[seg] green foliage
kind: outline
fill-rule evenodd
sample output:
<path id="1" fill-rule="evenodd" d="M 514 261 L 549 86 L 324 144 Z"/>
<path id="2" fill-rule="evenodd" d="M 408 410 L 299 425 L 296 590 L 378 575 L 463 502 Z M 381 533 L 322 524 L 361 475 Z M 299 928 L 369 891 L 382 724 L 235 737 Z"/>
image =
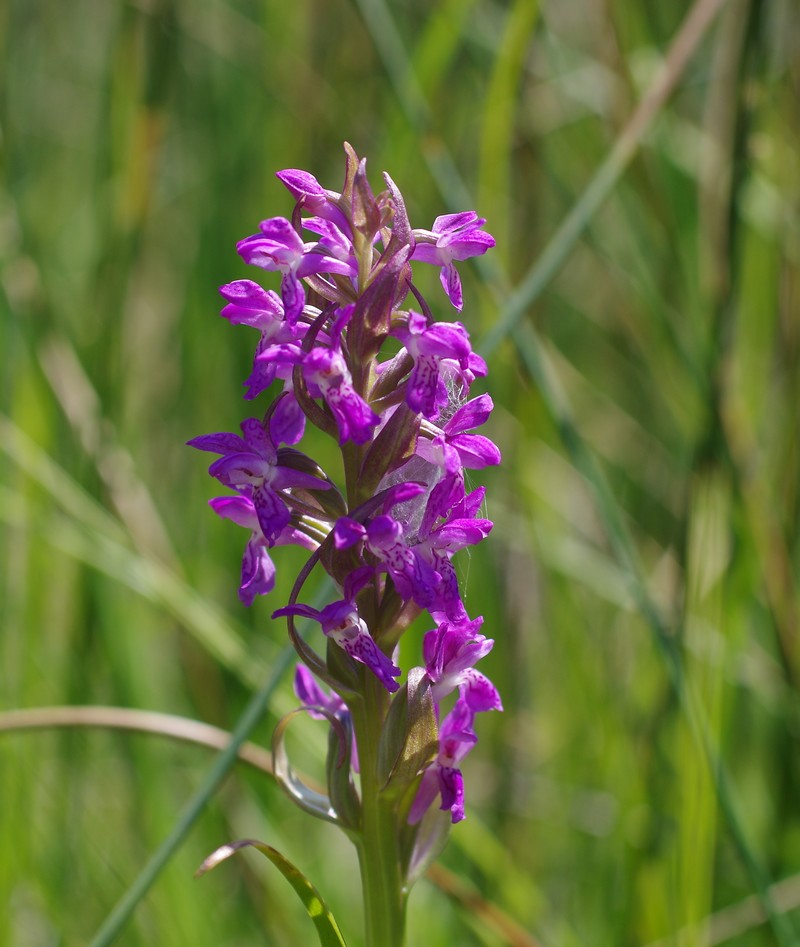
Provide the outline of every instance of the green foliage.
<path id="1" fill-rule="evenodd" d="M 452 830 L 442 863 L 455 873 L 417 884 L 410 902 L 410 945 L 788 945 L 796 935 L 800 855 L 798 744 L 800 495 L 800 229 L 798 19 L 791 0 L 728 0 L 684 63 L 667 58 L 672 98 L 655 102 L 632 138 L 628 119 L 655 83 L 687 5 L 393 0 L 153 0 L 149 3 L 11 0 L 0 8 L 0 700 L 3 709 L 94 703 L 157 710 L 210 722 L 268 747 L 275 722 L 295 707 L 288 670 L 274 692 L 263 683 L 285 657 L 286 627 L 268 614 L 287 600 L 304 552 L 279 548 L 277 591 L 247 612 L 235 597 L 243 535 L 204 506 L 215 489 L 186 440 L 205 431 L 232 430 L 249 409 L 238 397 L 255 339 L 218 318 L 218 284 L 250 275 L 233 248 L 263 217 L 288 213 L 292 202 L 271 172 L 304 167 L 334 189 L 342 182 L 345 139 L 365 156 L 373 183 L 386 168 L 407 198 L 412 225 L 426 228 L 439 213 L 476 208 L 500 242 L 495 256 L 462 266 L 468 329 L 490 357 L 491 434 L 504 452 L 504 467 L 484 473 L 494 534 L 458 565 L 467 578 L 467 606 L 497 641 L 486 671 L 501 689 L 506 712 L 481 719 L 480 744 L 465 765 L 468 819 Z M 353 946 L 361 942 L 356 859 L 341 831 L 299 814 L 269 777 L 216 762 L 207 750 L 140 735 L 80 730 L 0 732 L 0 947 L 89 944 L 167 840 L 176 839 L 114 943 L 225 946 L 308 943 L 308 916 L 262 859 L 248 852 L 198 885 L 190 877 L 203 856 L 230 837 L 266 837 L 314 878 Z M 325 786 L 325 727 L 298 717 L 291 726 L 292 762 Z M 424 291 L 451 318 L 432 267 Z M 252 693 L 270 697 L 266 716 Z"/>
<path id="2" fill-rule="evenodd" d="M 347 947 L 335 919 L 316 889 L 301 871 L 273 847 L 254 840 L 240 840 L 219 848 L 205 860 L 196 874 L 202 875 L 243 848 L 254 848 L 264 854 L 283 875 L 297 894 L 316 929 L 321 947 Z"/>

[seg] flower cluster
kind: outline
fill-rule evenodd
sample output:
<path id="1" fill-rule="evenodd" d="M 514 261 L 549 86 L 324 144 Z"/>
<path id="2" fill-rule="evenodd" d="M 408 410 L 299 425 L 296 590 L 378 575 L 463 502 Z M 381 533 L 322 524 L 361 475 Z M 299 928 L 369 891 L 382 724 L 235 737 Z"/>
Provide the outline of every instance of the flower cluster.
<path id="1" fill-rule="evenodd" d="M 190 445 L 217 455 L 208 472 L 233 493 L 210 501 L 214 512 L 248 529 L 238 594 L 246 605 L 275 588 L 274 546 L 300 544 L 312 553 L 287 605 L 273 614 L 285 617 L 302 660 L 295 687 L 308 710 L 334 721 L 347 720 L 350 706 L 377 681 L 384 690 L 386 726 L 400 727 L 386 702 L 401 689 L 408 706 L 428 706 L 435 738 L 425 754 L 411 757 L 401 733 L 389 777 L 404 780 L 404 824 L 416 827 L 437 799 L 454 823 L 465 816 L 461 762 L 475 743 L 475 715 L 502 706 L 496 688 L 474 666 L 494 645 L 480 631 L 483 619 L 468 617 L 452 556 L 487 537 L 493 524 L 482 515 L 484 489 L 467 490 L 464 472 L 500 463 L 500 453 L 490 439 L 473 431 L 487 420 L 494 406 L 488 394 L 470 398 L 472 382 L 486 374 L 486 364 L 472 349 L 466 328 L 458 321 L 437 321 L 412 279 L 412 262 L 440 266 L 441 283 L 450 304 L 460 313 L 464 302 L 456 262 L 484 253 L 495 244 L 473 211 L 438 217 L 430 230 L 411 228 L 401 193 L 386 174 L 386 190 L 376 195 L 367 181 L 365 163 L 347 146 L 346 176 L 342 192 L 327 190 L 305 171 L 287 170 L 277 174 L 296 202 L 291 218 L 263 219 L 257 233 L 240 241 L 236 249 L 247 264 L 280 274 L 279 293 L 248 279 L 222 286 L 224 318 L 259 332 L 252 370 L 245 383 L 245 398 L 252 401 L 267 390 L 273 397 L 263 416 L 246 419 L 239 434 L 219 433 L 193 438 Z M 407 676 L 415 681 L 416 704 L 395 660 L 399 637 L 424 609 L 435 626 L 424 637 L 422 663 Z M 308 422 L 335 438 L 341 447 L 343 482 L 338 483 L 298 447 Z M 336 581 L 340 597 L 320 610 L 298 601 L 306 577 L 317 563 Z M 318 622 L 328 643 L 326 659 L 295 635 L 292 622 L 297 615 Z M 420 724 L 410 711 L 402 719 L 406 730 Z M 309 669 L 333 689 L 328 697 Z"/>

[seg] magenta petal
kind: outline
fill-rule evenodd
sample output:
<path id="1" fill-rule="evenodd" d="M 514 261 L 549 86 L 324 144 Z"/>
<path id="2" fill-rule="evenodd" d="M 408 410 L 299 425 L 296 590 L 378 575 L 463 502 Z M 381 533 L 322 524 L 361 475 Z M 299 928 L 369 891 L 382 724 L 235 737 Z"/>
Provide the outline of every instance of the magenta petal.
<path id="1" fill-rule="evenodd" d="M 501 699 L 497 690 L 488 678 L 473 668 L 467 668 L 463 674 L 463 681 L 459 688 L 460 696 L 471 710 L 477 712 L 483 712 L 493 710 L 503 711 Z"/>
<path id="2" fill-rule="evenodd" d="M 334 538 L 334 544 L 336 549 L 345 549 L 351 547 L 365 537 L 366 531 L 362 525 L 347 517 L 341 517 L 336 523 L 333 530 Z"/>
<path id="3" fill-rule="evenodd" d="M 426 330 L 428 326 L 428 319 L 421 313 L 411 310 L 408 314 L 408 324 L 407 331 L 413 336 L 421 336 Z"/>
<path id="4" fill-rule="evenodd" d="M 392 693 L 399 689 L 399 683 L 393 679 L 401 673 L 401 669 L 395 666 L 391 660 L 383 653 L 369 634 L 363 633 L 350 638 L 344 637 L 336 641 L 349 655 L 369 668 L 388 691 Z"/>
<path id="5" fill-rule="evenodd" d="M 427 354 L 447 358 L 452 358 L 459 361 L 468 359 L 471 351 L 469 336 L 463 325 L 459 322 L 435 322 L 426 329 L 419 343 L 420 349 Z"/>
<path id="6" fill-rule="evenodd" d="M 435 244 L 429 243 L 417 242 L 411 257 L 411 260 L 433 264 L 441 264 L 441 259 L 439 251 Z"/>
<path id="7" fill-rule="evenodd" d="M 414 825 L 420 822 L 427 811 L 433 803 L 439 793 L 439 784 L 438 767 L 434 764 L 424 772 L 413 803 L 409 812 L 408 819 L 409 824 Z"/>
<path id="8" fill-rule="evenodd" d="M 474 718 L 474 713 L 463 699 L 459 698 L 440 725 L 439 738 L 440 742 L 439 761 L 445 765 L 451 765 L 464 759 L 478 740 L 473 730 Z"/>
<path id="9" fill-rule="evenodd" d="M 302 438 L 305 428 L 306 417 L 299 405 L 293 391 L 288 391 L 280 400 L 270 419 L 270 435 L 274 443 L 292 445 L 297 444 Z"/>
<path id="10" fill-rule="evenodd" d="M 351 242 L 345 235 L 340 228 L 330 221 L 319 217 L 312 217 L 303 221 L 303 227 L 315 233 L 322 238 L 317 245 L 319 249 L 323 249 L 337 259 L 344 262 L 353 254 L 353 247 Z"/>
<path id="11" fill-rule="evenodd" d="M 302 604 L 294 604 L 275 610 L 272 614 L 272 618 L 284 617 L 288 615 L 305 617 L 320 622 L 322 621 L 322 613 L 313 607 Z"/>
<path id="12" fill-rule="evenodd" d="M 458 741 L 464 741 L 471 732 L 471 715 L 480 710 L 502 709 L 496 689 L 483 675 L 474 670 L 474 665 L 491 651 L 494 641 L 479 633 L 484 619 L 480 618 L 473 621 L 444 621 L 435 629 L 427 633 L 423 641 L 423 652 L 426 673 L 432 682 L 434 701 L 439 702 L 458 686 L 460 693 L 460 698 L 446 719 L 447 727 L 442 730 L 451 736 L 458 731 L 462 733 L 454 745 L 454 752 L 458 752 Z"/>
<path id="13" fill-rule="evenodd" d="M 351 386 L 343 384 L 337 387 L 330 388 L 323 392 L 323 396 L 335 419 L 340 433 L 340 444 L 350 440 L 357 444 L 363 444 L 371 439 L 373 430 L 380 422 L 380 418 L 355 391 Z"/>
<path id="14" fill-rule="evenodd" d="M 486 220 L 480 219 L 475 211 L 466 211 L 452 214 L 442 215 L 438 216 L 435 220 L 432 227 L 432 232 L 439 235 L 461 230 L 470 224 L 476 227 L 480 227 Z"/>
<path id="15" fill-rule="evenodd" d="M 451 262 L 442 267 L 440 275 L 440 280 L 445 291 L 453 306 L 460 312 L 463 308 L 463 299 L 461 281 L 458 273 L 455 267 Z"/>
<path id="16" fill-rule="evenodd" d="M 302 208 L 306 209 L 312 213 L 335 222 L 340 229 L 345 229 L 349 226 L 346 218 L 334 202 L 342 196 L 338 193 L 322 188 L 317 179 L 307 172 L 296 169 L 287 169 L 276 174 Z"/>
<path id="17" fill-rule="evenodd" d="M 279 343 L 265 346 L 258 352 L 256 358 L 257 363 L 291 366 L 301 363 L 303 359 L 303 354 L 299 344 L 295 343 Z"/>
<path id="18" fill-rule="evenodd" d="M 270 271 L 284 271 L 296 265 L 302 257 L 303 245 L 296 233 L 292 230 L 297 242 L 289 246 L 257 234 L 245 238 L 237 243 L 237 251 L 244 261 L 251 265 L 255 265 Z"/>
<path id="19" fill-rule="evenodd" d="M 433 356 L 419 355 L 407 382 L 406 401 L 410 408 L 430 419 L 437 414 L 436 396 L 438 377 L 438 366 L 437 361 Z"/>
<path id="20" fill-rule="evenodd" d="M 440 584 L 440 576 L 429 563 L 424 560 L 421 556 L 411 551 L 413 558 L 413 568 L 409 574 L 405 573 L 410 579 L 411 586 L 410 593 L 400 592 L 406 597 L 412 597 L 417 604 L 424 608 L 432 606 L 436 598 L 438 588 Z"/>
<path id="21" fill-rule="evenodd" d="M 254 537 L 247 543 L 242 561 L 241 578 L 239 597 L 246 606 L 251 606 L 256 595 L 268 594 L 274 588 L 275 580 L 275 567 L 262 541 Z"/>
<path id="22" fill-rule="evenodd" d="M 481 356 L 474 352 L 470 352 L 467 362 L 469 371 L 476 377 L 485 377 L 488 373 L 488 368 L 486 362 Z"/>
<path id="23" fill-rule="evenodd" d="M 253 503 L 255 507 L 261 529 L 268 541 L 275 542 L 282 531 L 289 523 L 291 516 L 290 512 L 277 493 L 264 482 L 253 490 Z"/>
<path id="24" fill-rule="evenodd" d="M 282 182 L 296 200 L 305 198 L 310 206 L 317 199 L 325 200 L 327 194 L 315 177 L 306 171 L 295 169 L 288 169 L 276 172 L 276 177 Z"/>
<path id="25" fill-rule="evenodd" d="M 336 273 L 351 276 L 357 275 L 356 263 L 338 259 L 335 255 L 328 254 L 322 242 L 312 245 L 311 249 L 305 253 L 297 266 L 297 275 L 303 277 L 319 273 Z"/>
<path id="26" fill-rule="evenodd" d="M 215 434 L 202 435 L 194 438 L 187 442 L 187 445 L 197 449 L 221 454 L 225 454 L 233 452 L 241 452 L 246 450 L 247 446 L 243 440 L 237 435 L 230 433 L 213 433 Z"/>
<path id="27" fill-rule="evenodd" d="M 301 283 L 292 270 L 284 275 L 281 285 L 281 294 L 285 310 L 286 321 L 293 326 L 302 312 L 305 304 L 305 292 Z"/>
<path id="28" fill-rule="evenodd" d="M 442 766 L 439 771 L 439 783 L 442 801 L 440 809 L 444 811 L 450 810 L 452 823 L 457 823 L 465 818 L 464 796 L 463 775 L 459 769 L 451 767 Z"/>
<path id="29" fill-rule="evenodd" d="M 424 459 L 443 470 L 449 476 L 456 475 L 463 466 L 459 453 L 446 439 L 444 435 L 439 435 L 432 439 L 422 437 L 418 439 L 415 451 L 416 455 Z"/>
<path id="30" fill-rule="evenodd" d="M 468 495 L 463 497 L 458 509 L 458 518 L 474 518 L 484 502 L 486 487 L 478 487 Z"/>
<path id="31" fill-rule="evenodd" d="M 482 255 L 495 246 L 495 239 L 483 230 L 473 230 L 461 235 L 449 235 L 439 242 L 439 246 L 450 255 L 451 259 L 462 260 Z"/>
<path id="32" fill-rule="evenodd" d="M 435 548 L 447 549 L 455 551 L 482 541 L 491 532 L 493 525 L 492 521 L 484 519 L 465 519 L 454 519 L 442 526 L 431 539 Z"/>
<path id="33" fill-rule="evenodd" d="M 248 279 L 240 279 L 224 285 L 219 288 L 220 293 L 229 303 L 248 309 L 262 309 L 272 312 L 276 315 L 280 314 L 279 300 L 274 292 L 265 290 L 257 283 Z"/>
<path id="34" fill-rule="evenodd" d="M 294 254 L 302 254 L 304 250 L 304 243 L 288 219 L 281 217 L 275 217 L 260 221 L 259 229 L 268 242 L 273 243 L 277 253 L 281 249 Z"/>
<path id="35" fill-rule="evenodd" d="M 244 396 L 245 400 L 253 400 L 261 393 L 272 384 L 275 379 L 278 367 L 274 364 L 261 362 L 256 358 L 252 371 L 245 381 L 244 384 L 247 389 Z M 278 439 L 273 438 L 275 443 L 279 443 Z"/>
<path id="36" fill-rule="evenodd" d="M 388 515 L 382 515 L 374 519 L 367 528 L 367 536 L 369 544 L 373 551 L 380 552 L 387 550 L 402 541 L 402 527 L 398 522 Z"/>
<path id="37" fill-rule="evenodd" d="M 452 437 L 450 443 L 457 451 L 463 466 L 469 469 L 481 469 L 487 466 L 500 464 L 502 458 L 499 449 L 490 439 L 482 435 L 468 434 L 460 434 Z"/>
<path id="38" fill-rule="evenodd" d="M 443 428 L 450 436 L 474 429 L 484 424 L 488 419 L 494 407 L 491 397 L 487 394 L 483 394 L 469 401 L 460 407 Z"/>
<path id="39" fill-rule="evenodd" d="M 275 449 L 268 436 L 261 421 L 256 418 L 246 418 L 240 425 L 245 441 L 250 448 L 264 458 L 274 462 L 275 454 Z"/>
<path id="40" fill-rule="evenodd" d="M 272 486 L 277 490 L 292 488 L 315 490 L 325 490 L 330 489 L 330 484 L 313 475 L 285 466 L 278 466 L 273 469 Z"/>
<path id="41" fill-rule="evenodd" d="M 425 493 L 428 490 L 426 484 L 415 481 L 405 481 L 387 489 L 386 496 L 384 502 L 384 512 L 398 504 L 406 502 Z"/>
<path id="42" fill-rule="evenodd" d="M 455 622 L 467 619 L 467 613 L 460 596 L 457 575 L 453 566 L 447 557 L 443 556 L 440 561 L 436 561 L 436 567 L 441 577 L 439 588 L 439 598 L 447 619 Z"/>
<path id="43" fill-rule="evenodd" d="M 316 385 L 335 418 L 340 434 L 340 444 L 350 440 L 357 444 L 365 443 L 371 439 L 373 429 L 379 424 L 381 419 L 355 390 L 347 364 L 339 352 L 321 347 L 317 347 L 306 353 L 302 363 L 303 376 L 309 386 Z"/>
<path id="44" fill-rule="evenodd" d="M 312 717 L 319 719 L 325 719 L 323 714 L 314 712 L 311 708 L 318 708 L 332 714 L 336 714 L 344 710 L 344 704 L 339 695 L 334 692 L 326 693 L 318 683 L 311 671 L 304 665 L 298 664 L 296 669 L 294 683 L 294 691 L 301 703 L 307 706 Z"/>
<path id="45" fill-rule="evenodd" d="M 463 483 L 463 469 L 451 474 L 449 474 L 439 481 L 431 492 L 423 524 L 423 530 L 425 534 L 429 533 L 436 519 L 446 516 L 457 503 L 463 499 L 464 488 Z"/>
<path id="46" fill-rule="evenodd" d="M 227 486 L 238 487 L 251 483 L 253 478 L 249 475 L 248 471 L 254 464 L 263 463 L 252 451 L 244 451 L 237 453 L 231 453 L 218 459 L 209 466 L 209 474 Z"/>
<path id="47" fill-rule="evenodd" d="M 294 683 L 294 690 L 296 695 L 302 704 L 309 706 L 325 706 L 327 698 L 324 692 L 317 682 L 315 677 L 305 665 L 298 664 L 296 668 Z"/>
<path id="48" fill-rule="evenodd" d="M 257 516 L 252 501 L 244 496 L 239 495 L 214 498 L 209 500 L 209 504 L 220 517 L 230 520 L 239 525 L 253 530 L 259 528 Z"/>

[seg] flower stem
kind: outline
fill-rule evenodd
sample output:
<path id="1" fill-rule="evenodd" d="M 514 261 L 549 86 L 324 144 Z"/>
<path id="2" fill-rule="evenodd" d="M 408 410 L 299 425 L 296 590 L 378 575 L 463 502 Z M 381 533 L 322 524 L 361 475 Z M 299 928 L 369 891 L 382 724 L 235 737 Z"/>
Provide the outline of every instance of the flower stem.
<path id="1" fill-rule="evenodd" d="M 405 943 L 405 919 L 407 899 L 402 870 L 394 804 L 381 793 L 377 769 L 377 754 L 381 729 L 388 705 L 388 695 L 377 680 L 369 679 L 363 700 L 352 711 L 360 762 L 362 806 L 362 832 L 358 847 L 365 920 L 365 942 L 368 947 L 402 947 Z"/>

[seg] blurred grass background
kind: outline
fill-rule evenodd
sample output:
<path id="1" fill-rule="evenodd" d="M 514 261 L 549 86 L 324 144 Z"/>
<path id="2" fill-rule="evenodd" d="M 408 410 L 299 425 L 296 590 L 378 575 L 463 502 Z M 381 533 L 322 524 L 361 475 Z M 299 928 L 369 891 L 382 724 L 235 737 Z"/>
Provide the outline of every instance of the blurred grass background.
<path id="1" fill-rule="evenodd" d="M 478 348 L 491 349 L 489 387 L 497 406 L 490 428 L 506 462 L 485 476 L 495 533 L 463 563 L 470 614 L 483 614 L 496 649 L 486 662 L 507 710 L 481 720 L 480 745 L 466 765 L 469 819 L 452 834 L 439 885 L 423 880 L 412 895 L 410 944 L 590 946 L 794 945 L 800 925 L 798 530 L 800 350 L 800 18 L 793 0 L 731 0 L 697 32 L 693 56 L 672 75 L 673 97 L 653 106 L 633 159 L 602 204 L 589 207 L 579 239 L 563 243 L 554 275 L 525 296 L 518 288 L 614 148 L 691 8 L 689 4 L 472 0 L 139 0 L 8 0 L 0 6 L 0 141 L 0 710 L 87 703 L 166 711 L 231 729 L 285 646 L 285 628 L 268 616 L 286 597 L 301 556 L 279 549 L 279 589 L 248 612 L 235 598 L 243 534 L 205 507 L 215 489 L 187 438 L 234 427 L 249 411 L 240 396 L 255 338 L 218 318 L 217 286 L 248 273 L 233 244 L 292 205 L 273 171 L 304 167 L 334 190 L 341 186 L 344 138 L 367 158 L 376 188 L 386 168 L 405 194 L 413 225 L 426 228 L 437 214 L 476 207 L 499 242 L 493 259 L 463 265 L 467 325 Z M 88 944 L 165 837 L 213 763 L 211 751 L 152 736 L 81 728 L 0 733 L 0 944 L 15 947 Z M 310 825 L 264 776 L 237 766 L 115 941 L 122 945 L 310 944 L 311 928 L 285 882 L 260 856 L 241 856 L 198 882 L 190 876 L 206 854 L 231 837 L 256 836 L 286 852 L 326 895 L 352 946 L 361 942 L 355 858 L 333 827 Z M 288 674 L 251 738 L 267 746 L 275 719 L 293 705 Z M 421 275 L 440 318 L 452 318 L 433 270 Z M 311 770 L 317 729 L 298 729 L 296 752 Z"/>

